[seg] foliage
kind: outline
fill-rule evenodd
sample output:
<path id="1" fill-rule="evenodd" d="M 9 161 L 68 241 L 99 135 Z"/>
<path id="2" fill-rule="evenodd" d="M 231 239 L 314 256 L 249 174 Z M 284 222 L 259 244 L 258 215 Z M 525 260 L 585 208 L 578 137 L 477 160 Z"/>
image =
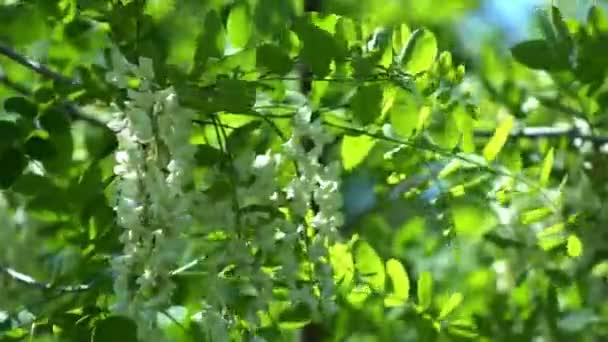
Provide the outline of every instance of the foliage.
<path id="1" fill-rule="evenodd" d="M 304 12 L 299 1 L 254 0 L 1 1 L 0 62 L 0 227 L 0 340 L 79 341 L 283 341 L 304 340 L 308 329 L 319 324 L 326 341 L 596 340 L 608 337 L 606 222 L 608 118 L 607 60 L 608 18 L 602 8 L 592 5 L 584 22 L 565 19 L 556 6 L 538 14 L 543 36 L 518 43 L 503 55 L 490 43 L 468 69 L 444 47 L 454 45 L 433 32 L 477 1 L 452 1 L 435 12 L 438 1 L 428 1 L 411 11 L 373 1 L 325 1 L 321 12 Z M 299 85 L 309 76 L 310 92 Z"/>

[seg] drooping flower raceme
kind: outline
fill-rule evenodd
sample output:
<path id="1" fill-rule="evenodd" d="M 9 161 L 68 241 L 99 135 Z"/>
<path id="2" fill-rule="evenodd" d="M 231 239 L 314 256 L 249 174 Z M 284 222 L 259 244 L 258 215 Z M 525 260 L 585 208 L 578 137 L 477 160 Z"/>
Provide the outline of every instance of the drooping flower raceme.
<path id="1" fill-rule="evenodd" d="M 311 122 L 310 110 L 299 110 L 294 116 L 292 133 L 288 141 L 278 148 L 259 154 L 248 148 L 235 155 L 222 143 L 217 147 L 225 155 L 222 162 L 206 167 L 194 184 L 195 148 L 191 143 L 193 112 L 179 106 L 173 88 L 155 89 L 151 61 L 141 58 L 138 66 L 130 65 L 116 51 L 113 56 L 114 70 L 107 75 L 107 81 L 127 90 L 127 100 L 116 108 L 116 115 L 110 126 L 117 132 L 119 147 L 115 154 L 117 182 L 115 208 L 119 224 L 124 230 L 120 238 L 124 252 L 114 259 L 112 265 L 115 276 L 115 311 L 135 319 L 142 340 L 159 339 L 161 335 L 156 325 L 158 312 L 168 308 L 174 286 L 172 277 L 184 269 L 184 259 L 204 260 L 197 266 L 201 286 L 206 287 L 199 304 L 205 309 L 192 316 L 217 322 L 208 332 L 217 339 L 222 339 L 221 330 L 244 319 L 253 327 L 260 322 L 259 313 L 268 310 L 268 304 L 274 300 L 275 283 L 288 284 L 290 303 L 305 303 L 317 314 L 333 312 L 334 285 L 327 250 L 337 238 L 337 228 L 342 224 L 341 199 L 339 192 L 340 165 L 335 162 L 325 166 L 319 162 L 324 146 L 332 141 L 332 137 L 318 121 Z M 235 293 L 249 297 L 247 308 L 230 306 L 235 302 L 227 293 Z M 128 78 L 134 75 L 140 81 L 137 90 L 128 88 Z M 308 285 L 298 281 L 303 272 L 311 272 Z M 227 133 L 216 131 L 218 141 L 225 140 Z M 267 264 L 277 265 L 272 271 L 261 266 Z M 303 146 L 304 141 L 313 142 L 309 150 Z M 196 243 L 183 237 L 198 236 Z M 233 268 L 238 276 L 226 275 Z M 216 184 L 221 184 L 222 191 L 217 191 Z"/>
<path id="2" fill-rule="evenodd" d="M 286 187 L 287 196 L 291 201 L 290 208 L 298 215 L 307 216 L 314 200 L 317 209 L 309 223 L 315 232 L 308 248 L 308 256 L 315 265 L 315 275 L 317 279 L 322 300 L 318 302 L 327 306 L 323 309 L 329 313 L 334 311 L 333 297 L 334 287 L 331 271 L 327 258 L 328 247 L 337 239 L 337 228 L 343 224 L 343 216 L 341 211 L 342 199 L 339 191 L 340 177 L 340 165 L 336 160 L 324 166 L 319 162 L 325 145 L 332 141 L 331 135 L 324 129 L 319 120 L 311 121 L 311 111 L 305 107 L 294 115 L 292 135 L 284 145 L 284 150 L 287 157 L 295 161 L 298 173 Z M 304 145 L 305 139 L 314 145 L 307 151 Z M 304 227 L 305 235 L 307 235 L 306 228 Z"/>
<path id="3" fill-rule="evenodd" d="M 180 239 L 180 232 L 191 226 L 191 193 L 183 190 L 192 184 L 192 168 L 195 150 L 189 142 L 192 114 L 178 107 L 174 91 L 170 88 L 157 91 L 151 89 L 153 74 L 150 60 L 140 59 L 139 67 L 128 65 L 117 70 L 129 69 L 140 78 L 140 86 L 138 90 L 127 89 L 129 101 L 125 103 L 126 111 L 118 111 L 111 125 L 117 129 L 119 147 L 115 155 L 116 159 L 115 174 L 119 177 L 115 207 L 119 225 L 125 229 L 121 237 L 124 248 L 123 254 L 112 261 L 115 272 L 116 311 L 129 315 L 138 322 L 142 338 L 154 332 L 157 312 L 167 306 L 173 289 L 170 272 L 179 261 L 184 241 Z M 111 74 L 107 79 L 124 88 L 123 76 Z M 114 65 L 125 65 L 125 61 L 115 54 Z"/>

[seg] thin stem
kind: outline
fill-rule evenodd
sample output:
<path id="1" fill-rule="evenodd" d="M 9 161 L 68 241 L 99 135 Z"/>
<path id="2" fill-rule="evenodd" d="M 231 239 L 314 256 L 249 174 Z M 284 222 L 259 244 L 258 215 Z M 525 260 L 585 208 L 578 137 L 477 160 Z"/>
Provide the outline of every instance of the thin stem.
<path id="1" fill-rule="evenodd" d="M 68 101 L 63 101 L 53 107 L 57 109 L 67 112 L 71 119 L 83 121 L 95 126 L 103 127 L 107 127 L 105 123 L 102 121 L 86 114 L 81 111 L 76 104 Z M 14 91 L 23 96 L 32 97 L 34 96 L 33 92 L 25 86 L 19 83 L 13 81 L 8 78 L 0 69 L 0 83 L 6 87 Z"/>
<path id="2" fill-rule="evenodd" d="M 75 81 L 59 73 L 54 71 L 42 64 L 29 58 L 22 55 L 17 52 L 12 48 L 0 41 L 0 54 L 5 56 L 14 61 L 26 67 L 47 78 L 64 83 L 71 84 L 78 84 Z"/>
<path id="3" fill-rule="evenodd" d="M 6 274 L 12 279 L 18 282 L 26 285 L 44 290 L 49 290 L 56 291 L 60 293 L 68 293 L 81 292 L 86 291 L 92 288 L 92 284 L 81 284 L 66 286 L 59 286 L 53 285 L 49 283 L 45 283 L 38 281 L 32 277 L 26 274 L 17 271 L 12 268 L 0 266 L 0 271 Z"/>
<path id="4" fill-rule="evenodd" d="M 383 134 L 369 132 L 361 129 L 341 125 L 325 121 L 323 124 L 327 126 L 337 128 L 347 132 L 351 132 L 359 135 L 363 135 L 389 142 L 408 146 L 418 150 L 427 151 L 443 157 L 457 159 L 474 166 L 491 174 L 503 176 L 512 178 L 528 186 L 539 193 L 547 202 L 551 207 L 553 211 L 557 211 L 558 209 L 550 198 L 545 192 L 543 188 L 537 184 L 526 179 L 521 176 L 514 174 L 510 172 L 494 168 L 480 162 L 471 159 L 463 155 L 455 153 L 451 151 L 442 149 L 431 144 L 424 144 L 412 142 L 397 138 L 387 136 Z"/>
<path id="5" fill-rule="evenodd" d="M 527 127 L 522 129 L 511 132 L 510 137 L 513 138 L 526 138 L 530 139 L 551 138 L 555 138 L 566 137 L 572 140 L 577 139 L 591 142 L 596 145 L 608 144 L 608 136 L 600 136 L 585 134 L 581 133 L 576 127 L 566 127 L 562 128 L 558 127 Z M 473 133 L 477 137 L 490 137 L 495 133 L 492 131 L 488 131 L 478 130 Z"/>

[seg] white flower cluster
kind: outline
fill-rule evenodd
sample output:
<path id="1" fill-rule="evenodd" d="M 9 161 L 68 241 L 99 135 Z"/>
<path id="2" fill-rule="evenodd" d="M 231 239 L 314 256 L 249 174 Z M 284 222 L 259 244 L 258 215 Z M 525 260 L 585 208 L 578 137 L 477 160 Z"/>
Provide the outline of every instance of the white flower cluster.
<path id="1" fill-rule="evenodd" d="M 326 132 L 318 120 L 311 122 L 311 111 L 303 108 L 294 115 L 292 137 L 283 145 L 286 156 L 296 162 L 298 174 L 286 187 L 288 197 L 291 201 L 291 208 L 297 215 L 305 216 L 310 208 L 311 198 L 317 204 L 318 210 L 312 220 L 312 227 L 323 236 L 335 237 L 338 227 L 343 224 L 343 217 L 341 212 L 342 200 L 339 190 L 340 178 L 340 165 L 338 161 L 332 161 L 327 165 L 323 165 L 319 162 L 324 146 L 332 141 L 331 135 Z M 309 151 L 305 150 L 304 139 L 311 141 L 314 145 Z"/>
<path id="2" fill-rule="evenodd" d="M 154 75 L 150 59 L 141 58 L 138 67 L 128 64 L 115 52 L 113 59 L 115 69 L 107 78 L 119 87 L 126 87 L 125 72 L 130 70 L 140 81 L 138 91 L 127 89 L 128 99 L 125 104 L 126 110 L 118 111 L 109 126 L 117 130 L 119 147 L 115 155 L 116 161 L 114 173 L 119 177 L 115 208 L 119 225 L 125 229 L 121 237 L 124 248 L 123 254 L 112 261 L 116 275 L 114 287 L 117 298 L 115 310 L 132 317 L 137 321 L 143 338 L 154 332 L 157 312 L 167 306 L 173 289 L 170 272 L 180 260 L 184 242 L 178 236 L 192 225 L 191 208 L 191 192 L 183 190 L 192 184 L 192 168 L 194 164 L 194 148 L 189 142 L 192 118 L 191 113 L 178 107 L 174 91 L 170 88 L 154 92 L 151 86 Z"/>
<path id="3" fill-rule="evenodd" d="M 235 279 L 247 279 L 247 285 L 237 285 L 243 295 L 256 297 L 250 303 L 244 318 L 253 325 L 258 320 L 260 310 L 266 310 L 272 299 L 275 281 L 289 284 L 292 302 L 307 303 L 317 313 L 320 305 L 330 305 L 320 309 L 325 312 L 332 311 L 334 287 L 327 250 L 336 238 L 337 229 L 343 222 L 339 189 L 340 168 L 337 161 L 324 166 L 319 162 L 324 146 L 333 140 L 318 121 L 311 122 L 311 111 L 302 110 L 295 114 L 291 138 L 277 150 L 270 150 L 263 154 L 256 154 L 252 149 L 233 154 L 220 144 L 225 162 L 205 168 L 195 187 L 193 175 L 195 149 L 191 142 L 193 113 L 178 106 L 173 89 L 156 90 L 152 82 L 154 75 L 151 61 L 141 58 L 138 67 L 130 64 L 117 52 L 113 52 L 113 72 L 108 73 L 106 80 L 127 91 L 128 100 L 116 109 L 117 114 L 109 126 L 117 132 L 119 144 L 114 172 L 118 177 L 115 208 L 119 225 L 125 229 L 120 239 L 124 247 L 122 255 L 114 259 L 112 265 L 115 275 L 116 311 L 131 317 L 137 322 L 142 339 L 160 338 L 156 325 L 158 312 L 168 307 L 174 286 L 171 277 L 186 259 L 206 260 L 198 265 L 202 284 L 208 285 L 200 302 L 229 322 L 242 320 L 229 306 L 230 298 L 222 298 L 225 286 L 234 286 Z M 303 267 L 314 272 L 309 286 L 296 285 Z M 226 265 L 239 271 L 236 278 L 223 278 Z M 279 267 L 271 272 L 260 266 L 279 262 Z M 298 250 L 306 253 L 311 263 L 303 263 Z M 181 238 L 188 235 L 201 237 L 195 242 Z M 307 151 L 303 144 L 305 140 L 313 143 Z M 127 88 L 132 83 L 138 84 L 137 90 Z M 129 82 L 133 75 L 137 82 Z"/>
<path id="4" fill-rule="evenodd" d="M 297 215 L 306 216 L 311 208 L 311 199 L 317 206 L 316 211 L 309 224 L 314 230 L 313 238 L 308 247 L 308 256 L 315 265 L 315 276 L 321 296 L 320 303 L 326 306 L 321 309 L 328 314 L 336 310 L 333 298 L 335 287 L 332 276 L 332 271 L 327 259 L 327 251 L 331 244 L 336 241 L 338 228 L 343 224 L 343 215 L 340 210 L 343 202 L 339 191 L 340 181 L 340 165 L 338 161 L 332 161 L 327 165 L 323 165 L 319 162 L 325 145 L 332 141 L 332 137 L 324 128 L 319 120 L 311 121 L 311 113 L 309 109 L 302 109 L 294 116 L 292 136 L 284 145 L 284 150 L 287 157 L 295 161 L 297 168 L 297 174 L 286 187 L 287 196 L 291 201 L 290 207 Z M 303 145 L 306 139 L 314 145 L 307 151 Z"/>

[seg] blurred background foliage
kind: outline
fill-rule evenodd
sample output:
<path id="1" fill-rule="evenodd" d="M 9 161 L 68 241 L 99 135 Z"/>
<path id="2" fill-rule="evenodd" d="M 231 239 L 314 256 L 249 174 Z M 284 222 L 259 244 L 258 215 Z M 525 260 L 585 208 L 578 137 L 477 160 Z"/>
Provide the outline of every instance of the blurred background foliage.
<path id="1" fill-rule="evenodd" d="M 550 9 L 550 1 L 457 0 L 381 1 L 321 0 L 321 14 L 336 14 L 364 21 L 367 37 L 379 26 L 406 23 L 410 28 L 427 27 L 435 33 L 440 49 L 451 51 L 454 65 L 465 63 L 467 72 L 463 87 L 476 105 L 476 151 L 481 151 L 491 131 L 509 114 L 517 119 L 516 129 L 535 127 L 560 129 L 568 134 L 525 134 L 509 139 L 498 160 L 510 170 L 537 174 L 549 154 L 554 168 L 546 185 L 549 192 L 563 192 L 562 221 L 546 222 L 547 209 L 506 193 L 505 198 L 487 198 L 487 190 L 495 186 L 482 174 L 464 171 L 447 182 L 437 177 L 446 160 L 405 147 L 392 152 L 398 156 L 389 164 L 384 158 L 388 144 L 378 143 L 361 163 L 344 175 L 345 210 L 347 217 L 346 238 L 355 234 L 368 241 L 384 261 L 395 257 L 403 262 L 412 280 L 412 294 L 417 292 L 421 273 L 432 274 L 433 302 L 427 318 L 408 306 L 385 310 L 383 304 L 371 301 L 364 306 L 346 303 L 331 324 L 334 341 L 449 341 L 472 340 L 503 341 L 600 341 L 608 338 L 608 212 L 604 204 L 608 197 L 608 153 L 601 138 L 608 135 L 608 90 L 606 85 L 608 28 L 605 11 L 596 17 L 588 14 L 593 1 L 555 1 L 573 38 L 564 65 L 551 65 L 548 49 L 510 48 L 521 42 L 547 36 L 547 26 L 557 36 L 561 32 L 538 9 Z M 0 42 L 65 75 L 75 78 L 101 98 L 110 99 L 117 94 L 100 82 L 105 48 L 113 41 L 132 62 L 140 55 L 153 57 L 161 82 L 192 74 L 209 63 L 232 49 L 237 56 L 239 42 L 221 36 L 233 0 L 81 0 L 4 0 L 0 2 Z M 8 193 L 0 204 L 0 267 L 10 266 L 41 279 L 52 279 L 57 283 L 78 283 L 97 277 L 106 261 L 96 253 L 112 254 L 117 250 L 111 205 L 102 190 L 112 167 L 107 157 L 114 143 L 108 131 L 79 122 L 68 128 L 69 123 L 50 108 L 41 113 L 32 112 L 48 119 L 43 125 L 56 149 L 49 151 L 45 144 L 29 144 L 33 154 L 40 153 L 53 178 L 30 173 L 15 180 L 14 189 L 28 199 L 27 218 L 16 197 Z M 38 304 L 39 315 L 75 305 L 54 293 L 29 289 L 8 277 L 0 277 L 0 309 L 7 309 L 5 320 L 0 313 L 0 341 L 12 341 L 27 335 L 27 331 L 15 332 L 15 320 L 26 326 L 31 318 L 25 312 Z M 41 103 L 57 103 L 66 98 L 104 119 L 104 106 L 57 80 L 47 80 L 0 55 L 1 100 L 18 95 L 13 84 L 24 85 Z M 298 48 L 286 24 L 305 11 L 301 0 L 243 0 L 251 12 L 255 33 L 260 40 L 275 41 L 292 56 Z M 28 103 L 5 102 L 0 135 L 0 145 L 5 152 L 13 130 L 10 108 L 28 109 Z M 398 179 L 421 177 L 408 194 L 393 200 L 388 197 Z M 76 327 L 75 321 L 95 312 L 59 315 L 52 324 Z M 17 168 L 23 161 L 4 152 L 0 168 Z M 249 65 L 245 54 L 229 62 L 227 68 Z M 92 291 L 77 299 L 81 303 L 98 300 L 99 293 Z M 5 170 L 1 182 L 12 182 L 16 176 Z M 441 315 L 451 300 L 458 307 Z M 458 292 L 465 300 L 449 299 Z M 445 324 L 439 334 L 434 324 Z M 91 155 L 101 167 L 92 167 Z M 608 1 L 596 1 L 600 7 L 608 5 Z M 8 317 L 21 309 L 21 315 Z"/>

